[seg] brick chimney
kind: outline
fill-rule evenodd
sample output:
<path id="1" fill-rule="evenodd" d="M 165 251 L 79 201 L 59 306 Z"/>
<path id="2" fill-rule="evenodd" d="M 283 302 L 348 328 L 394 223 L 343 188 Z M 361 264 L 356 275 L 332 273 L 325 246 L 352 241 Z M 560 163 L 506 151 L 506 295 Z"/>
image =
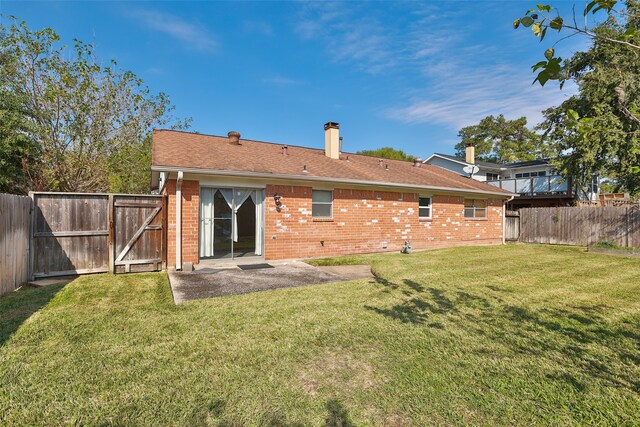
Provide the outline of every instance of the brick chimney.
<path id="1" fill-rule="evenodd" d="M 475 164 L 475 147 L 473 143 L 466 143 L 465 156 L 466 154 L 465 159 L 467 163 L 471 164 Z"/>
<path id="2" fill-rule="evenodd" d="M 324 125 L 325 135 L 325 155 L 333 159 L 339 159 L 340 154 L 340 150 L 339 123 L 329 122 Z"/>
<path id="3" fill-rule="evenodd" d="M 240 133 L 236 131 L 232 131 L 228 132 L 228 138 L 230 143 L 234 145 L 240 145 L 239 138 L 240 140 Z"/>

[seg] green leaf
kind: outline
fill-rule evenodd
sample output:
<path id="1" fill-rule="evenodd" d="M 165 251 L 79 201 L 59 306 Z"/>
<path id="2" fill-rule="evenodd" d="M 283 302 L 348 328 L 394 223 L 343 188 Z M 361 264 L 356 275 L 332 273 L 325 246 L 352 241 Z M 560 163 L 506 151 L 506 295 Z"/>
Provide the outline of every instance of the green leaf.
<path id="1" fill-rule="evenodd" d="M 626 30 L 624 34 L 628 37 L 634 37 L 636 34 L 636 29 L 634 28 L 630 28 Z"/>
<path id="2" fill-rule="evenodd" d="M 513 23 L 514 30 L 515 28 L 516 30 L 519 26 L 521 21 L 520 17 L 519 19 L 516 19 Z"/>
<path id="3" fill-rule="evenodd" d="M 549 26 L 553 29 L 560 31 L 562 29 L 563 25 L 563 20 L 561 17 L 557 17 L 550 21 L 550 22 Z"/>
<path id="4" fill-rule="evenodd" d="M 579 120 L 579 115 L 575 110 L 571 109 L 568 109 L 566 113 L 567 117 L 572 120 L 575 121 Z"/>
<path id="5" fill-rule="evenodd" d="M 534 85 L 537 80 L 539 82 L 541 86 L 544 86 L 546 82 L 550 79 L 550 76 L 547 70 L 542 70 L 537 76 L 533 83 L 534 83 Z"/>
<path id="6" fill-rule="evenodd" d="M 553 48 L 549 48 L 545 51 L 544 55 L 547 60 L 551 60 L 553 57 L 555 52 Z"/>
<path id="7" fill-rule="evenodd" d="M 539 22 L 537 22 L 531 26 L 532 30 L 535 36 L 537 37 L 541 35 L 542 28 L 541 27 L 541 23 Z"/>
<path id="8" fill-rule="evenodd" d="M 598 4 L 598 0 L 594 0 L 587 4 L 584 11 L 584 16 L 587 16 L 591 9 Z"/>
<path id="9" fill-rule="evenodd" d="M 545 68 L 545 69 L 550 75 L 554 75 L 559 73 L 561 68 L 560 64 L 560 60 L 555 58 L 551 58 L 553 59 L 550 59 L 548 64 Z"/>
<path id="10" fill-rule="evenodd" d="M 538 4 L 537 7 L 539 11 L 551 12 L 551 7 L 550 5 L 546 5 Z"/>
<path id="11" fill-rule="evenodd" d="M 545 67 L 547 65 L 547 61 L 540 61 L 532 67 L 532 70 L 535 71 L 540 68 Z"/>
<path id="12" fill-rule="evenodd" d="M 533 9 L 529 9 L 526 11 L 526 15 L 530 15 L 529 14 L 534 12 L 537 10 Z"/>
<path id="13" fill-rule="evenodd" d="M 536 13 L 530 15 L 532 19 L 533 18 L 535 20 L 537 20 L 539 17 L 540 16 Z"/>
<path id="14" fill-rule="evenodd" d="M 534 23 L 534 19 L 528 16 L 526 16 L 521 19 L 521 21 L 522 25 L 528 28 L 529 27 Z"/>
<path id="15" fill-rule="evenodd" d="M 540 37 L 540 41 L 544 40 L 548 28 L 546 27 L 545 26 L 542 30 Z"/>

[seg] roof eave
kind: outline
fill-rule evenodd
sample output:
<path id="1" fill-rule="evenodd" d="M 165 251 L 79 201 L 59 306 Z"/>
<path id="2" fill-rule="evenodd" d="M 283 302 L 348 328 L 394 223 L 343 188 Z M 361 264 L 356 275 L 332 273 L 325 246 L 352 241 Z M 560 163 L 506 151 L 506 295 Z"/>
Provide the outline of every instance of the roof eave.
<path id="1" fill-rule="evenodd" d="M 518 196 L 518 194 L 499 191 L 485 191 L 485 190 L 435 186 L 425 186 L 403 183 L 381 182 L 358 180 L 343 178 L 332 178 L 312 176 L 306 176 L 282 174 L 265 173 L 246 171 L 231 171 L 210 169 L 167 166 L 152 165 L 150 170 L 160 172 L 179 172 L 223 176 L 276 179 L 299 180 L 303 181 L 336 183 L 371 186 L 379 186 L 395 188 L 403 188 L 420 190 L 443 191 L 461 193 L 481 194 L 498 196 L 507 199 L 511 197 Z"/>
<path id="2" fill-rule="evenodd" d="M 464 161 L 457 160 L 441 155 L 437 153 L 433 153 L 430 157 L 426 159 L 423 163 L 428 163 L 433 157 L 437 157 L 444 160 L 463 165 L 474 165 L 487 170 L 500 171 L 504 169 L 501 166 L 497 164 L 494 167 L 493 165 L 489 166 L 485 164 L 479 164 L 477 163 L 471 164 Z"/>

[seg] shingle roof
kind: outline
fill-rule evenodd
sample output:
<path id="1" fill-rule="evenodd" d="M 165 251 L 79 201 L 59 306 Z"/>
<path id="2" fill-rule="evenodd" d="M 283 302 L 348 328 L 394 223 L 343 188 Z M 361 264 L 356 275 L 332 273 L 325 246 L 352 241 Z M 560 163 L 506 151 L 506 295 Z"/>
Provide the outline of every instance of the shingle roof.
<path id="1" fill-rule="evenodd" d="M 512 169 L 516 168 L 534 166 L 545 165 L 549 165 L 549 159 L 540 159 L 536 160 L 500 164 L 499 163 L 476 160 L 474 164 L 488 168 L 499 169 L 503 170 L 506 169 Z M 455 161 L 466 163 L 466 159 L 461 157 L 439 153 L 433 153 L 435 155 Z"/>
<path id="2" fill-rule="evenodd" d="M 549 165 L 550 163 L 548 159 L 541 159 L 537 160 L 519 162 L 517 162 L 509 163 L 502 166 L 505 168 L 510 169 L 522 167 L 537 166 L 545 165 Z"/>
<path id="3" fill-rule="evenodd" d="M 500 169 L 502 165 L 501 165 L 497 163 L 489 162 L 478 160 L 476 159 L 474 164 L 488 168 L 496 169 Z M 435 155 L 455 161 L 466 163 L 466 159 L 464 158 L 451 155 L 448 155 L 440 153 L 434 153 L 434 155 Z"/>
<path id="4" fill-rule="evenodd" d="M 153 171 L 190 170 L 202 170 L 202 173 L 225 172 L 232 174 L 245 173 L 249 175 L 283 177 L 295 179 L 320 180 L 330 182 L 355 182 L 374 185 L 382 183 L 415 187 L 431 187 L 455 190 L 510 195 L 510 193 L 484 183 L 457 174 L 439 167 L 425 164 L 415 168 L 412 162 L 384 159 L 381 166 L 380 158 L 375 157 L 342 152 L 339 160 L 325 156 L 324 150 L 295 146 L 288 146 L 288 155 L 283 155 L 282 145 L 271 143 L 240 139 L 240 145 L 231 144 L 227 137 L 198 134 L 171 130 L 153 130 L 152 167 Z M 308 172 L 302 173 L 305 166 Z"/>

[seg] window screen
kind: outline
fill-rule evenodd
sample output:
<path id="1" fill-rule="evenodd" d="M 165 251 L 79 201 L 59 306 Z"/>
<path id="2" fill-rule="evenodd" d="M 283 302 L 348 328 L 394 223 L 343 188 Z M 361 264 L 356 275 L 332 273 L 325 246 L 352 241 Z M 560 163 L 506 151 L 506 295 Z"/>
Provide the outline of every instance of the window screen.
<path id="1" fill-rule="evenodd" d="M 420 197 L 419 200 L 419 218 L 431 218 L 432 201 L 431 197 Z"/>
<path id="2" fill-rule="evenodd" d="M 312 217 L 317 218 L 332 218 L 333 191 L 317 190 L 312 190 Z"/>
<path id="3" fill-rule="evenodd" d="M 486 208 L 487 204 L 486 200 L 480 199 L 465 199 L 464 204 L 464 214 L 465 218 L 487 218 L 487 210 Z"/>

